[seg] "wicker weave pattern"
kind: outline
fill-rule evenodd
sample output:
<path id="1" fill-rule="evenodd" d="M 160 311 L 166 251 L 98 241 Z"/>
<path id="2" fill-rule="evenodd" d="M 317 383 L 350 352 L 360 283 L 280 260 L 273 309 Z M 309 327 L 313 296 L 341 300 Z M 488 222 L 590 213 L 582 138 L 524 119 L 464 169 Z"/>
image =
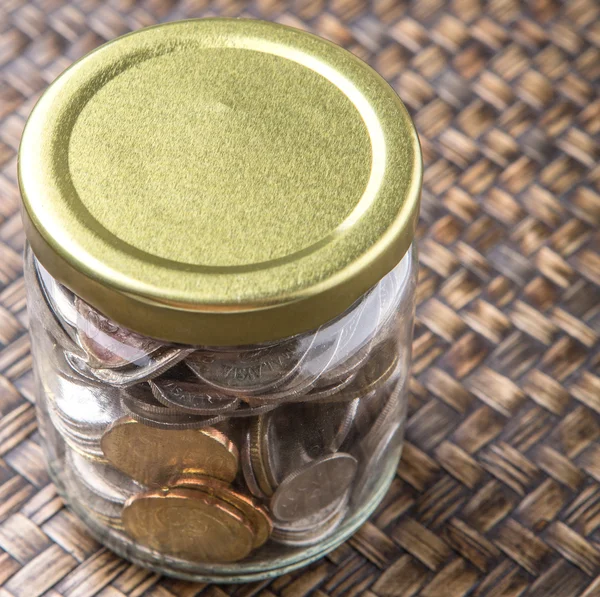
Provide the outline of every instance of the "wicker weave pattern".
<path id="1" fill-rule="evenodd" d="M 597 232 L 600 221 L 600 6 L 596 0 L 535 0 L 526 4 L 511 0 L 402 1 L 322 0 L 258 0 L 248 3 L 237 0 L 0 0 L 0 503 L 0 597 L 70 596 L 278 596 L 519 597 L 600 596 L 600 391 L 598 339 L 600 332 L 600 261 Z M 20 252 L 24 244 L 16 179 L 16 151 L 24 121 L 39 93 L 71 62 L 107 39 L 155 22 L 213 14 L 260 17 L 311 30 L 338 43 L 370 62 L 393 84 L 413 114 L 422 139 L 426 168 L 420 232 L 421 266 L 408 442 L 393 488 L 371 520 L 348 543 L 308 569 L 268 582 L 245 586 L 210 587 L 163 579 L 124 562 L 94 542 L 65 508 L 47 477 L 38 443 Z"/>

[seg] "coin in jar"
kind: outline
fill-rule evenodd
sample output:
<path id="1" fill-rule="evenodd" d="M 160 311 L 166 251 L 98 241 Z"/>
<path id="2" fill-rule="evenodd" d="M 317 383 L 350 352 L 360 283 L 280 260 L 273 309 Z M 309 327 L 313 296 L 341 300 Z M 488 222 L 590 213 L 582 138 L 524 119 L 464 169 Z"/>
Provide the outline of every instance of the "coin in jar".
<path id="1" fill-rule="evenodd" d="M 157 379 L 149 381 L 154 397 L 165 406 L 192 414 L 209 415 L 217 415 L 235 410 L 240 402 L 239 398 L 233 397 L 218 391 L 211 387 L 200 383 L 170 379 Z"/>
<path id="2" fill-rule="evenodd" d="M 398 368 L 399 358 L 395 345 L 393 341 L 386 341 L 376 348 L 371 357 L 362 368 L 356 374 L 351 384 L 346 387 L 338 393 L 332 394 L 322 400 L 327 402 L 350 401 L 359 398 L 365 397 L 382 385 L 395 374 Z"/>
<path id="3" fill-rule="evenodd" d="M 65 356 L 71 368 L 80 375 L 95 382 L 101 382 L 108 385 L 121 388 L 128 387 L 157 377 L 176 365 L 187 357 L 194 349 L 190 348 L 183 349 L 171 347 L 162 349 L 147 357 L 142 365 L 133 365 L 120 369 L 95 369 L 91 367 L 82 359 L 75 355 L 65 351 Z"/>
<path id="4" fill-rule="evenodd" d="M 360 399 L 356 398 L 350 402 L 328 403 L 309 403 L 303 405 L 307 420 L 312 421 L 312 425 L 307 426 L 307 431 L 303 437 L 304 444 L 309 455 L 313 457 L 319 457 L 326 453 L 334 453 L 338 451 L 350 433 L 359 405 Z"/>
<path id="5" fill-rule="evenodd" d="M 291 404 L 283 406 L 258 417 L 252 421 L 248 438 L 248 449 L 253 473 L 262 495 L 271 496 L 282 480 L 288 473 L 299 468 L 310 459 L 305 449 L 303 441 L 305 435 L 313 424 L 312 420 L 308 419 L 302 405 Z"/>
<path id="6" fill-rule="evenodd" d="M 193 489 L 204 492 L 214 497 L 221 499 L 242 512 L 252 527 L 254 532 L 254 539 L 253 548 L 256 549 L 265 543 L 268 539 L 272 530 L 272 523 L 266 511 L 257 501 L 250 497 L 232 489 L 228 484 L 213 478 L 201 476 L 195 477 L 182 477 L 174 480 L 170 485 L 175 488 Z"/>
<path id="7" fill-rule="evenodd" d="M 334 454 L 323 457 L 308 464 L 287 476 L 281 483 L 272 497 L 270 503 L 271 510 L 275 518 L 284 521 L 292 521 L 310 516 L 342 497 L 351 485 L 357 470 L 357 460 L 349 454 L 339 452 Z"/>
<path id="8" fill-rule="evenodd" d="M 49 402 L 49 406 L 61 420 L 66 427 L 76 434 L 80 434 L 83 438 L 93 440 L 98 439 L 110 423 L 121 416 L 123 411 L 118 392 L 112 388 L 101 389 L 61 375 L 57 375 L 43 379 L 43 388 Z"/>
<path id="9" fill-rule="evenodd" d="M 128 498 L 145 489 L 136 482 L 108 464 L 95 462 L 85 458 L 75 451 L 68 449 L 66 453 L 67 468 L 71 469 L 81 483 L 96 495 L 105 500 L 123 505 Z"/>
<path id="10" fill-rule="evenodd" d="M 174 408 L 166 406 L 155 399 L 148 384 L 138 384 L 123 391 L 122 400 L 125 411 L 132 417 L 145 425 L 162 429 L 171 430 L 196 429 L 211 426 L 224 420 L 222 416 L 209 417 L 183 412 Z"/>
<path id="11" fill-rule="evenodd" d="M 316 336 L 312 335 L 304 338 L 294 339 L 262 349 L 226 352 L 218 352 L 198 351 L 190 355 L 186 360 L 187 365 L 202 381 L 217 389 L 235 394 L 246 395 L 261 394 L 282 386 L 293 379 L 300 371 L 302 363 L 306 358 Z"/>
<path id="12" fill-rule="evenodd" d="M 231 482 L 237 474 L 239 459 L 238 449 L 227 435 L 211 427 L 200 429 L 168 430 L 147 426 L 130 417 L 124 417 L 112 424 L 102 437 L 101 444 L 103 452 L 111 464 L 137 481 L 148 486 L 162 486 L 175 476 L 182 475 L 202 474 Z"/>
<path id="13" fill-rule="evenodd" d="M 277 486 L 277 482 L 273 468 L 273 464 L 270 457 L 269 436 L 267 435 L 268 415 L 258 417 L 252 421 L 249 434 L 247 437 L 248 444 L 247 448 L 250 459 L 253 475 L 258 485 L 261 494 L 268 497 L 272 496 Z"/>
<path id="14" fill-rule="evenodd" d="M 123 524 L 128 534 L 138 543 L 161 553 L 191 561 L 221 563 L 238 561 L 250 554 L 256 541 L 255 533 L 249 521 L 242 512 L 222 499 L 194 489 L 176 488 L 172 489 L 145 492 L 134 497 L 126 503 L 122 516 Z"/>
<path id="15" fill-rule="evenodd" d="M 354 486 L 353 499 L 354 503 L 361 503 L 380 477 L 386 464 L 390 458 L 398 456 L 402 445 L 405 418 L 406 404 L 404 397 L 406 378 L 399 380 L 391 389 L 386 389 L 387 401 L 368 431 L 357 445 L 355 451 L 361 464 L 357 480 Z"/>
<path id="16" fill-rule="evenodd" d="M 332 533 L 339 525 L 345 516 L 348 499 L 347 493 L 345 496 L 323 509 L 308 517 L 291 522 L 274 521 L 274 526 L 272 534 L 273 541 L 285 545 L 297 547 L 312 545 L 320 542 Z"/>
<path id="17" fill-rule="evenodd" d="M 263 492 L 258 483 L 254 470 L 250 453 L 251 435 L 250 428 L 246 432 L 241 453 L 241 466 L 244 479 L 248 488 L 252 495 L 261 499 L 267 499 L 267 496 Z"/>
<path id="18" fill-rule="evenodd" d="M 79 343 L 88 355 L 88 364 L 95 368 L 117 368 L 125 366 L 144 358 L 161 347 L 161 343 L 120 326 L 100 313 L 80 298 L 75 296 L 74 305 L 77 311 L 77 326 Z"/>

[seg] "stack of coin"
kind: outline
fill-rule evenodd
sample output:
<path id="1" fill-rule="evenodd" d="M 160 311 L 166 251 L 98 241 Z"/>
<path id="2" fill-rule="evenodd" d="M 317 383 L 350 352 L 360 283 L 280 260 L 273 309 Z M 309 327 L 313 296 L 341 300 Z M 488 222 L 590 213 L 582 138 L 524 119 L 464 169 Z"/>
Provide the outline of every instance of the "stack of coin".
<path id="1" fill-rule="evenodd" d="M 193 561 L 210 562 L 233 562 L 243 559 L 266 542 L 270 535 L 272 527 L 268 514 L 254 499 L 232 489 L 229 484 L 211 477 L 194 475 L 173 479 L 166 488 L 144 492 L 130 499 L 123 510 L 123 523 L 128 533 L 138 542 L 161 553 Z"/>
<path id="2" fill-rule="evenodd" d="M 299 518 L 291 522 L 275 521 L 272 538 L 275 542 L 292 547 L 302 547 L 312 545 L 321 542 L 334 532 L 343 520 L 347 510 L 347 496 L 330 503 L 327 507 L 305 518 Z"/>
<path id="3" fill-rule="evenodd" d="M 220 348 L 180 347 L 145 338 L 112 322 L 56 283 L 47 289 L 48 313 L 58 313 L 57 342 L 62 346 L 61 367 L 65 374 L 45 388 L 50 418 L 68 446 L 66 457 L 67 480 L 82 507 L 98 520 L 129 535 L 137 543 L 163 554 L 192 561 L 231 562 L 246 558 L 269 540 L 293 548 L 316 544 L 332 534 L 371 489 L 397 439 L 402 403 L 399 383 L 405 379 L 404 356 L 400 357 L 393 323 L 405 272 L 393 272 L 345 313 L 314 332 L 260 346 Z"/>
<path id="4" fill-rule="evenodd" d="M 73 450 L 67 449 L 65 467 L 65 480 L 72 494 L 76 496 L 78 502 L 86 511 L 89 515 L 109 526 L 118 530 L 123 530 L 121 515 L 124 504 L 132 496 L 143 491 L 143 487 L 111 466 L 107 464 L 92 461 Z"/>
<path id="5" fill-rule="evenodd" d="M 58 375 L 43 381 L 43 389 L 48 402 L 48 410 L 50 418 L 55 427 L 61 434 L 65 442 L 72 448 L 92 460 L 104 460 L 104 455 L 100 443 L 103 433 L 113 421 L 123 415 L 123 410 L 119 396 L 119 391 L 113 388 L 106 388 L 102 389 Z"/>

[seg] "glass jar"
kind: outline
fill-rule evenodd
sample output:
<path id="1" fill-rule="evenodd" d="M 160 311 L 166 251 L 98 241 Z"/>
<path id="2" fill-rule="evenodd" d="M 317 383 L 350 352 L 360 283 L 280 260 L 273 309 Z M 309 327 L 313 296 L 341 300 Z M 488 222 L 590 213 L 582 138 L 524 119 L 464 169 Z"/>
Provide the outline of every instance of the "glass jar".
<path id="1" fill-rule="evenodd" d="M 19 174 L 28 242 L 25 264 L 39 424 L 50 472 L 65 501 L 105 545 L 139 565 L 184 579 L 239 583 L 282 574 L 317 559 L 344 541 L 366 520 L 384 496 L 400 459 L 410 363 L 417 266 L 413 241 L 421 184 L 421 160 L 417 137 L 408 114 L 390 87 L 364 63 L 332 43 L 287 27 L 250 20 L 208 19 L 160 25 L 118 39 L 84 57 L 54 82 L 35 107 L 25 129 L 19 155 Z"/>

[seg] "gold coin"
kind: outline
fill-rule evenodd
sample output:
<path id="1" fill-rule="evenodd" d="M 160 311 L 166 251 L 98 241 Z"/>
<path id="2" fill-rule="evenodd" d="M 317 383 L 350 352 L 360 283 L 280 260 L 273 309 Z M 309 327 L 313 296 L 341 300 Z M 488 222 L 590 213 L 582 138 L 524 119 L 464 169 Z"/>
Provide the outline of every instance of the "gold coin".
<path id="1" fill-rule="evenodd" d="M 199 562 L 233 562 L 245 558 L 251 551 L 255 542 L 255 534 L 249 522 L 241 512 L 226 502 L 203 491 L 177 488 L 163 491 L 150 491 L 130 498 L 124 508 L 122 518 L 126 532 L 136 541 L 163 554 Z"/>
<path id="2" fill-rule="evenodd" d="M 239 454 L 233 442 L 223 433 L 213 428 L 174 430 L 149 427 L 130 417 L 124 417 L 112 424 L 102 437 L 101 442 L 102 449 L 106 457 L 114 466 L 134 479 L 148 486 L 164 486 L 173 476 L 200 474 L 218 478 L 227 482 L 232 482 L 238 472 Z"/>
<path id="3" fill-rule="evenodd" d="M 206 477 L 184 477 L 175 480 L 172 485 L 175 488 L 195 489 L 206 493 L 214 497 L 221 499 L 234 507 L 242 513 L 249 521 L 255 533 L 255 540 L 253 546 L 256 549 L 265 543 L 268 539 L 272 530 L 272 522 L 265 509 L 259 505 L 257 501 L 250 497 L 235 491 L 227 484 L 214 478 Z"/>

